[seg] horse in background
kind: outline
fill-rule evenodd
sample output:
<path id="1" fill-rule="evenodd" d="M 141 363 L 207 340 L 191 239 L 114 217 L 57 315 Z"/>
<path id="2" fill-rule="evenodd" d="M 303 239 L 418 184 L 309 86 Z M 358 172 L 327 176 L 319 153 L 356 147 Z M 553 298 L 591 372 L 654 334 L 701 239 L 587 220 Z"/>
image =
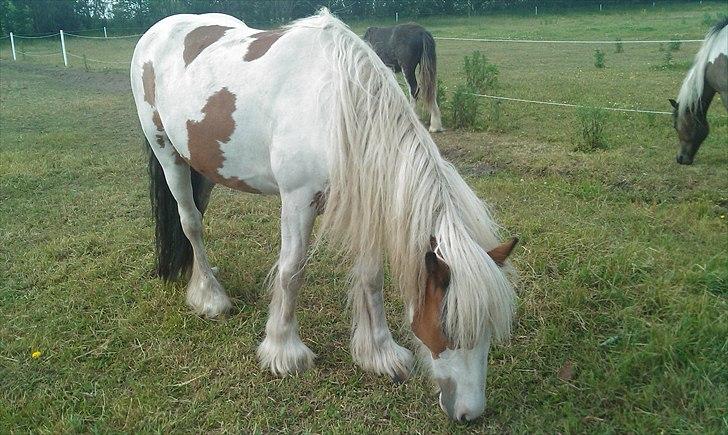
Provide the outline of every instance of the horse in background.
<path id="1" fill-rule="evenodd" d="M 706 113 L 716 93 L 720 94 L 723 104 L 728 110 L 728 16 L 710 29 L 696 57 L 693 65 L 683 82 L 676 101 L 672 99 L 669 100 L 673 108 L 673 125 L 677 132 L 680 143 L 680 149 L 677 156 L 677 163 L 688 165 L 692 163 L 699 148 L 709 133 L 709 129 Z"/>
<path id="2" fill-rule="evenodd" d="M 422 89 L 424 95 L 423 99 L 426 107 L 430 114 L 429 132 L 438 132 L 443 131 L 441 114 L 437 101 L 436 54 L 434 37 L 428 31 L 421 26 L 414 23 L 410 23 L 387 27 L 369 27 L 362 38 L 368 42 L 384 63 L 396 73 L 402 72 L 409 86 L 411 102 L 413 106 Z M 418 86 L 415 71 L 418 64 L 420 68 L 420 85 Z"/>
<path id="3" fill-rule="evenodd" d="M 165 281 L 188 277 L 187 304 L 205 318 L 223 315 L 232 305 L 209 263 L 203 239 L 202 218 L 215 183 L 248 193 L 281 195 L 281 245 L 278 261 L 270 275 L 271 300 L 264 338 L 256 351 L 262 367 L 281 377 L 311 368 L 315 355 L 300 338 L 295 304 L 303 278 L 314 222 L 320 214 L 318 241 L 329 241 L 351 264 L 349 300 L 352 311 L 351 356 L 361 368 L 402 381 L 410 375 L 414 354 L 394 341 L 388 326 L 383 301 L 384 263 L 397 283 L 404 302 L 405 320 L 440 391 L 439 406 L 454 420 L 473 420 L 484 413 L 488 353 L 492 343 L 509 338 L 516 298 L 511 281 L 513 273 L 506 260 L 516 241 L 499 242 L 499 227 L 486 207 L 451 164 L 443 159 L 393 75 L 368 45 L 325 9 L 318 14 L 272 31 L 255 30 L 233 17 L 221 14 L 177 15 L 163 19 L 148 30 L 138 41 L 131 61 L 131 85 L 139 119 L 149 147 L 150 190 L 156 227 L 157 272 Z"/>

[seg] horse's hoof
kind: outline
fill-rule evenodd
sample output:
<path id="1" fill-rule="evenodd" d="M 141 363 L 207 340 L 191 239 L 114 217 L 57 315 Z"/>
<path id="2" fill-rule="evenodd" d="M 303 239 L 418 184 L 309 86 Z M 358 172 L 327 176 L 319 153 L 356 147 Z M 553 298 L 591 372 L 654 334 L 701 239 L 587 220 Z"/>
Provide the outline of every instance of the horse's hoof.
<path id="1" fill-rule="evenodd" d="M 270 370 L 273 375 L 280 377 L 304 372 L 313 366 L 313 361 L 316 355 L 298 338 L 297 333 L 295 338 L 292 337 L 282 343 L 276 341 L 266 337 L 257 349 L 257 354 L 261 367 Z"/>
<path id="2" fill-rule="evenodd" d="M 193 276 L 188 285 L 187 290 L 187 296 L 186 300 L 189 307 L 199 316 L 211 319 L 221 317 L 228 313 L 232 309 L 232 304 L 222 287 L 213 276 L 202 278 L 198 276 Z"/>
<path id="3" fill-rule="evenodd" d="M 429 131 L 432 133 L 437 133 L 444 132 L 445 130 L 445 129 L 441 127 L 439 128 L 429 128 Z"/>
<path id="4" fill-rule="evenodd" d="M 401 384 L 405 382 L 408 378 L 410 376 L 406 373 L 397 373 L 392 376 L 390 376 L 391 381 L 396 384 Z"/>

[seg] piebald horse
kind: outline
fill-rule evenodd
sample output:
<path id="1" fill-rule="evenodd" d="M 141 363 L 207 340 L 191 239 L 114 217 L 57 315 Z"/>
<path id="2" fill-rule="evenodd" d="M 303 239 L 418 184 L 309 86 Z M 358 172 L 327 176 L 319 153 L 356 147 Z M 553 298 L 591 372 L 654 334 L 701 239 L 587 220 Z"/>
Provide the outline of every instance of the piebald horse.
<path id="1" fill-rule="evenodd" d="M 440 156 L 437 146 L 417 118 L 392 73 L 368 45 L 325 9 L 318 14 L 270 32 L 253 29 L 233 17 L 219 14 L 169 16 L 150 28 L 136 45 L 131 66 L 131 83 L 140 121 L 150 147 L 151 198 L 156 222 L 157 272 L 166 281 L 190 274 L 186 302 L 200 316 L 217 317 L 230 309 L 232 304 L 209 265 L 202 239 L 202 216 L 215 183 L 245 192 L 281 195 L 281 249 L 270 283 L 272 298 L 264 337 L 257 352 L 261 365 L 280 377 L 310 368 L 315 356 L 299 337 L 295 308 L 315 217 L 322 215 L 318 241 L 324 238 L 351 261 L 352 357 L 363 369 L 404 381 L 412 369 L 413 353 L 393 341 L 383 309 L 383 261 L 387 261 L 402 293 L 408 321 L 440 390 L 440 405 L 452 419 L 474 420 L 484 412 L 487 357 L 491 343 L 509 337 L 515 301 L 507 260 L 516 240 L 500 243 L 489 211 L 450 164 Z"/>
<path id="2" fill-rule="evenodd" d="M 696 57 L 693 65 L 683 82 L 676 101 L 672 99 L 669 100 L 673 107 L 673 124 L 678 134 L 680 147 L 677 157 L 677 163 L 687 165 L 692 164 L 695 156 L 700 146 L 708 135 L 709 129 L 707 118 L 707 111 L 716 93 L 720 94 L 724 106 L 728 110 L 728 19 L 727 17 L 710 29 Z"/>

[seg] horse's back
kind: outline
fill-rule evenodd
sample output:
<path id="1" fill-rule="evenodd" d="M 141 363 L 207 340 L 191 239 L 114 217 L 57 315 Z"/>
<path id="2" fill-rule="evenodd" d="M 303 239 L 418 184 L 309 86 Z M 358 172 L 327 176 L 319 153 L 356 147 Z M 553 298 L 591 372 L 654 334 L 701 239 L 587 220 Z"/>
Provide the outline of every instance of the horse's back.
<path id="1" fill-rule="evenodd" d="M 156 126 L 164 132 L 175 149 L 193 168 L 217 182 L 234 187 L 241 180 L 260 192 L 276 193 L 281 185 L 276 177 L 276 166 L 282 159 L 275 144 L 289 140 L 291 135 L 298 135 L 301 148 L 297 152 L 319 162 L 323 160 L 308 142 L 321 141 L 323 132 L 316 131 L 315 126 L 321 127 L 320 112 L 315 107 L 323 81 L 327 79 L 326 63 L 318 60 L 322 55 L 315 29 L 293 27 L 267 31 L 249 28 L 240 20 L 221 14 L 171 16 L 157 23 L 141 38 L 135 50 L 131 71 L 132 89 L 143 126 L 146 118 L 156 117 Z M 147 119 L 147 130 L 154 128 Z"/>

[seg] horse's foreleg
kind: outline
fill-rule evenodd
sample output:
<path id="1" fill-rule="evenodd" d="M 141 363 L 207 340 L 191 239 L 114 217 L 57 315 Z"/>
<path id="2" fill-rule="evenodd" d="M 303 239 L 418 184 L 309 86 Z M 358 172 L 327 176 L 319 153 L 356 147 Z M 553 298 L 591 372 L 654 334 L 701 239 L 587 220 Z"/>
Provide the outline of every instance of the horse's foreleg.
<path id="1" fill-rule="evenodd" d="M 309 239 L 316 214 L 316 208 L 311 206 L 313 196 L 302 192 L 294 194 L 282 194 L 281 237 L 281 249 L 277 267 L 277 272 L 271 287 L 272 297 L 266 329 L 266 336 L 258 348 L 257 353 L 262 366 L 270 369 L 273 374 L 280 376 L 303 371 L 312 366 L 315 355 L 300 339 L 295 311 L 297 296 L 303 280 L 305 262 Z"/>
<path id="2" fill-rule="evenodd" d="M 350 291 L 350 302 L 352 309 L 352 328 L 351 351 L 353 360 L 365 370 L 388 375 L 396 382 L 404 381 L 409 375 L 413 360 L 412 353 L 395 342 L 387 324 L 383 301 L 383 271 L 380 255 L 371 255 L 358 258 L 352 270 L 352 287 Z"/>

